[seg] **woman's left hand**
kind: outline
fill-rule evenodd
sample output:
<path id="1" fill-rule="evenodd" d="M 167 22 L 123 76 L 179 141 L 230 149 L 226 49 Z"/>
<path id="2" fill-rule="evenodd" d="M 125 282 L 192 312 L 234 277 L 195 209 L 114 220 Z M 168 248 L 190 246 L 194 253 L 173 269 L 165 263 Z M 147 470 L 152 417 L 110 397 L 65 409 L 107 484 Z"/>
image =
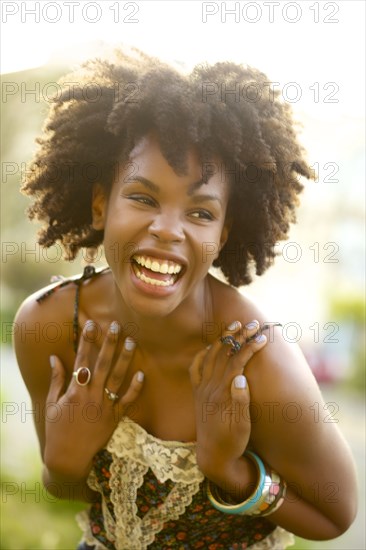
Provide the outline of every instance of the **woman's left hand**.
<path id="1" fill-rule="evenodd" d="M 225 331 L 222 338 L 197 354 L 190 368 L 191 381 L 195 398 L 197 441 L 197 462 L 202 472 L 209 477 L 215 472 L 224 470 L 239 459 L 245 451 L 250 437 L 251 425 L 249 408 L 250 400 L 250 394 L 246 378 L 243 373 L 244 368 L 255 353 L 264 347 L 267 341 L 266 337 L 259 333 L 255 338 L 251 339 L 259 331 L 259 324 L 256 320 L 243 327 L 238 321 L 230 325 L 234 329 Z M 240 349 L 235 350 L 234 346 L 239 347 L 235 342 L 241 344 Z"/>

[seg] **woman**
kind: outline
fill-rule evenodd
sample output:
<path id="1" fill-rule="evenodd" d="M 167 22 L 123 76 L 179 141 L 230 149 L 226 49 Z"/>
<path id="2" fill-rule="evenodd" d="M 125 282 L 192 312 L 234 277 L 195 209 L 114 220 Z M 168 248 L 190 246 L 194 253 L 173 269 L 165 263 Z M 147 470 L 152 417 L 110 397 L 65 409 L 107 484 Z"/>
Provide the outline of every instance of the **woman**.
<path id="1" fill-rule="evenodd" d="M 46 413 L 35 420 L 44 464 L 43 481 L 48 490 L 60 497 L 90 501 L 90 509 L 78 518 L 84 534 L 79 549 L 202 548 L 284 548 L 292 541 L 290 533 L 318 541 L 337 537 L 351 525 L 356 511 L 355 471 L 350 453 L 335 424 L 327 422 L 321 393 L 298 347 L 283 340 L 278 323 L 268 323 L 265 314 L 235 288 L 250 283 L 253 267 L 260 276 L 274 260 L 274 243 L 286 238 L 302 186 L 297 178 L 311 175 L 297 140 L 289 105 L 282 103 L 277 93 L 268 90 L 268 78 L 257 70 L 228 63 L 197 67 L 188 76 L 137 51 L 131 58 L 120 53 L 114 62 L 89 61 L 78 73 L 64 77 L 65 91 L 56 98 L 24 191 L 35 198 L 29 214 L 45 222 L 38 241 L 46 247 L 61 241 L 70 260 L 81 250 L 103 246 L 108 267 L 98 272 L 88 265 L 81 277 L 65 280 L 33 294 L 21 306 L 15 322 L 45 326 L 51 322 L 61 328 L 62 336 L 57 342 L 25 340 L 15 334 L 15 346 L 20 369 L 32 399 Z M 220 281 L 209 271 L 212 266 L 220 268 L 227 282 Z M 315 421 L 312 410 L 315 401 L 325 416 Z M 294 405 L 301 413 L 295 421 L 288 409 Z"/>

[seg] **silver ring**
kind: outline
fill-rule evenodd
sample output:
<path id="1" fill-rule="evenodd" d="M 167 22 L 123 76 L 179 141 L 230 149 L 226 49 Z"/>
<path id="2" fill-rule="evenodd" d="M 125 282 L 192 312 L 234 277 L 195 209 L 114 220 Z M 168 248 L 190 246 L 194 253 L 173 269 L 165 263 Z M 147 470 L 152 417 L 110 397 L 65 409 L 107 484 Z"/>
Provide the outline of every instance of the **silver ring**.
<path id="1" fill-rule="evenodd" d="M 74 377 L 77 384 L 81 386 L 85 386 L 90 382 L 91 376 L 91 372 L 89 368 L 85 367 L 80 367 L 75 371 L 73 373 L 73 377 Z"/>
<path id="2" fill-rule="evenodd" d="M 111 391 L 106 387 L 104 389 L 107 395 L 108 399 L 109 399 L 114 402 L 115 401 L 119 399 L 119 395 Z"/>

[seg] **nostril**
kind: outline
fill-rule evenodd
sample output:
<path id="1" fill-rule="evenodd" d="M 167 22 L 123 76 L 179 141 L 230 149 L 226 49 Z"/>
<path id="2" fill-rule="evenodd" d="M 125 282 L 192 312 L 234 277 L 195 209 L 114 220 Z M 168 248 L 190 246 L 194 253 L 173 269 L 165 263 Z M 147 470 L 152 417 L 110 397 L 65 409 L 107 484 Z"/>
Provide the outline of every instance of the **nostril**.
<path id="1" fill-rule="evenodd" d="M 156 239 L 162 242 L 181 242 L 184 238 L 184 233 L 182 229 L 177 222 L 175 225 L 170 219 L 169 223 L 157 225 L 158 224 L 152 224 L 149 228 L 149 233 Z"/>

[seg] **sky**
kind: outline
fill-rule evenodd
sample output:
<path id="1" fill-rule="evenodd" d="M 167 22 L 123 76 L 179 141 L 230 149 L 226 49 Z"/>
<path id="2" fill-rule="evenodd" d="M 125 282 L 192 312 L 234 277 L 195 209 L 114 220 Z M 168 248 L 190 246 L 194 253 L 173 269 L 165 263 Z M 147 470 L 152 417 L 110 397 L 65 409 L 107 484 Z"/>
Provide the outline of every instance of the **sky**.
<path id="1" fill-rule="evenodd" d="M 282 86 L 292 82 L 298 83 L 301 88 L 301 105 L 318 110 L 323 100 L 334 101 L 338 98 L 338 109 L 355 114 L 362 108 L 364 95 L 364 36 L 365 2 L 361 1 L 316 2 L 305 0 L 300 2 L 274 1 L 227 2 L 173 1 L 161 1 L 149 0 L 132 2 L 100 0 L 94 3 L 86 0 L 72 1 L 12 1 L 2 0 L 1 5 L 1 73 L 8 73 L 67 58 L 76 62 L 101 49 L 102 42 L 131 44 L 168 61 L 174 60 L 184 62 L 188 67 L 203 61 L 230 60 L 254 65 L 266 72 L 272 81 L 279 81 Z M 287 87 L 288 99 L 297 98 L 295 87 Z M 336 84 L 324 88 L 331 81 Z"/>

